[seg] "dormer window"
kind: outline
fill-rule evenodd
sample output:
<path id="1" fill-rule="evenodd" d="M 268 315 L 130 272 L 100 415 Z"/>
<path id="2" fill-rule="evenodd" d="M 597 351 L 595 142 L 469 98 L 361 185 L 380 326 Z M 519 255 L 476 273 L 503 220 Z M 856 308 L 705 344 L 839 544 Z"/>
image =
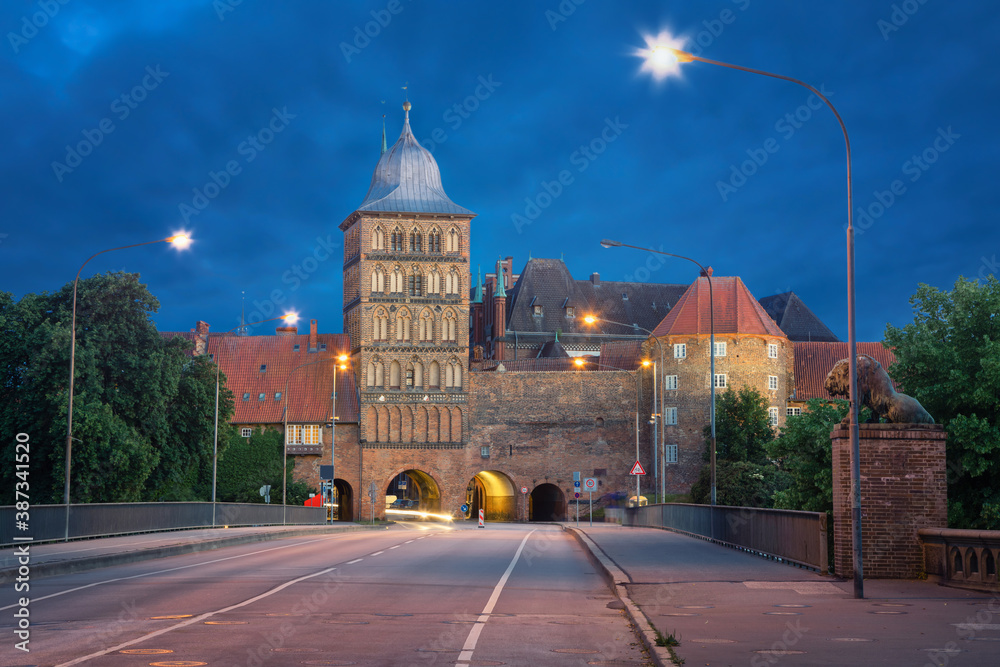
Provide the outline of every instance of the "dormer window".
<path id="1" fill-rule="evenodd" d="M 249 393 L 244 393 L 243 396 L 243 400 L 248 402 L 250 395 Z"/>
<path id="2" fill-rule="evenodd" d="M 259 370 L 261 373 L 266 372 L 267 366 L 266 364 L 261 364 Z"/>
<path id="3" fill-rule="evenodd" d="M 295 344 L 293 347 L 293 352 L 299 352 L 300 350 L 300 344 Z"/>
<path id="4" fill-rule="evenodd" d="M 282 392 L 275 392 L 274 397 L 274 399 L 276 402 L 281 400 L 282 396 Z"/>
<path id="5" fill-rule="evenodd" d="M 572 306 L 567 306 L 565 310 L 566 312 L 566 317 L 570 318 L 575 317 L 575 308 Z"/>
<path id="6" fill-rule="evenodd" d="M 327 344 L 325 343 L 320 343 L 319 346 L 319 350 L 322 351 L 326 351 L 327 349 Z"/>
<path id="7" fill-rule="evenodd" d="M 628 296 L 627 293 L 622 293 L 622 299 L 623 301 L 627 301 L 628 300 Z"/>
<path id="8" fill-rule="evenodd" d="M 260 401 L 264 401 L 266 397 L 266 394 L 262 392 L 261 392 L 258 397 L 259 402 Z"/>
<path id="9" fill-rule="evenodd" d="M 533 315 L 539 317 L 543 315 L 543 306 L 541 305 L 536 305 L 534 306 L 533 307 Z"/>

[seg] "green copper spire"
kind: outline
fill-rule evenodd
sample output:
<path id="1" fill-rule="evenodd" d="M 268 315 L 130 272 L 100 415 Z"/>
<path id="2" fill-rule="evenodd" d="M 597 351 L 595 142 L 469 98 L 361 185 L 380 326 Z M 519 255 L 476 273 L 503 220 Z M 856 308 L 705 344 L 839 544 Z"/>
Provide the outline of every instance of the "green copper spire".
<path id="1" fill-rule="evenodd" d="M 506 298 L 502 268 L 501 260 L 498 260 L 496 267 L 496 289 L 493 297 L 501 297 Z"/>
<path id="2" fill-rule="evenodd" d="M 382 132 L 381 149 L 380 156 L 385 154 L 387 152 L 387 148 L 385 128 L 385 116 L 383 113 L 383 125 Z"/>
<path id="3" fill-rule="evenodd" d="M 483 303 L 483 290 L 481 274 L 481 266 L 477 266 L 477 284 L 472 302 L 473 303 Z"/>

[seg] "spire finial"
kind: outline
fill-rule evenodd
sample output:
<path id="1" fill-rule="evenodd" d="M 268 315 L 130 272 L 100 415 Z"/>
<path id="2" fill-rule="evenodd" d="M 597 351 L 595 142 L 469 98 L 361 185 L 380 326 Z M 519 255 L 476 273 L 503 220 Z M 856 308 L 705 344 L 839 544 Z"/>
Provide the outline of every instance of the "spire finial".
<path id="1" fill-rule="evenodd" d="M 408 123 L 409 117 L 409 110 L 411 109 L 411 105 L 408 99 L 408 94 L 404 92 L 404 100 L 403 107 L 405 114 L 405 119 Z M 402 88 L 405 92 L 408 88 L 408 82 L 407 81 Z"/>
<path id="2" fill-rule="evenodd" d="M 387 151 L 387 147 L 385 127 L 385 114 L 382 114 L 383 124 L 382 130 L 381 145 L 381 149 L 380 156 L 385 154 Z"/>

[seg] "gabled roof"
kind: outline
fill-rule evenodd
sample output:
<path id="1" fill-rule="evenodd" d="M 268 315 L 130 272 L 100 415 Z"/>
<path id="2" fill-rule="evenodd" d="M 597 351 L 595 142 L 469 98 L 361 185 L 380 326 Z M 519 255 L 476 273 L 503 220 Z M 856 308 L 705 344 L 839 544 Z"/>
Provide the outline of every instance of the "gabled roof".
<path id="1" fill-rule="evenodd" d="M 838 361 L 849 358 L 847 342 L 793 342 L 795 391 L 794 400 L 807 400 L 813 398 L 832 399 L 824 387 L 826 377 Z M 856 345 L 857 353 L 873 357 L 887 370 L 896 361 L 892 351 L 886 348 L 879 342 L 858 342 Z"/>
<path id="2" fill-rule="evenodd" d="M 703 276 L 698 278 L 684 293 L 676 304 L 654 330 L 654 335 L 661 336 L 684 334 L 710 334 L 712 310 L 709 303 L 714 299 L 714 333 L 762 334 L 785 337 L 784 333 L 776 324 L 752 295 L 739 277 L 711 277 L 711 284 L 713 296 L 710 300 L 709 278 Z"/>
<path id="3" fill-rule="evenodd" d="M 473 212 L 452 202 L 444 191 L 438 166 L 431 153 L 419 144 L 412 133 L 409 122 L 410 105 L 408 101 L 404 104 L 405 116 L 402 132 L 396 143 L 381 155 L 374 172 L 369 190 L 357 211 L 453 214 L 465 216 L 475 216 Z"/>
<path id="4" fill-rule="evenodd" d="M 318 347 L 327 349 L 309 353 L 309 334 L 295 335 L 241 336 L 209 335 L 207 352 L 213 355 L 226 379 L 226 385 L 235 395 L 235 414 L 231 422 L 239 424 L 278 424 L 284 421 L 284 407 L 288 405 L 288 423 L 320 423 L 329 421 L 332 405 L 333 366 L 336 355 L 350 352 L 349 337 L 345 334 L 317 334 Z M 338 423 L 358 422 L 358 404 L 353 371 L 349 369 L 337 372 L 337 394 L 336 406 Z M 286 393 L 286 381 L 288 394 L 275 401 L 275 392 Z M 300 368 L 290 375 L 293 369 L 310 362 L 320 362 Z M 243 400 L 244 394 L 249 394 L 248 400 Z M 259 400 L 259 394 L 264 394 L 264 400 Z"/>
<path id="5" fill-rule="evenodd" d="M 541 346 L 537 355 L 538 358 L 567 358 L 570 356 L 557 338 L 546 342 L 546 343 Z"/>
<path id="6" fill-rule="evenodd" d="M 599 367 L 603 370 L 636 370 L 641 364 L 643 341 L 637 339 L 633 341 L 619 341 L 603 343 L 600 349 Z"/>
<path id="7" fill-rule="evenodd" d="M 549 333 L 560 331 L 564 334 L 624 336 L 645 336 L 641 329 L 600 322 L 593 326 L 587 325 L 582 318 L 592 313 L 608 321 L 619 322 L 652 330 L 663 318 L 688 286 L 682 285 L 591 280 L 575 280 L 562 260 L 533 258 L 528 261 L 517 282 L 508 293 L 508 308 L 507 329 L 511 331 Z M 534 315 L 535 305 L 542 305 L 542 315 Z M 567 317 L 566 307 L 574 307 L 574 317 Z"/>
<path id="8" fill-rule="evenodd" d="M 778 325 L 791 341 L 840 342 L 837 337 L 802 301 L 793 291 L 762 298 L 758 301 L 766 312 Z"/>

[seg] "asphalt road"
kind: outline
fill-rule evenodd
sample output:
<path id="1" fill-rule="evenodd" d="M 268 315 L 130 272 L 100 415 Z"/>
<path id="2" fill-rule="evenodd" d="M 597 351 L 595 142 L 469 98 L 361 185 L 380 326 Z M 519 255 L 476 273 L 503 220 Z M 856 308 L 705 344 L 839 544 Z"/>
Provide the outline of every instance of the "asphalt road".
<path id="1" fill-rule="evenodd" d="M 557 526 L 498 524 L 483 529 L 412 522 L 388 530 L 294 538 L 227 548 L 30 581 L 30 654 L 16 649 L 14 630 L 17 593 L 8 585 L 0 593 L 0 665 L 174 666 L 213 665 L 260 667 L 268 665 L 642 665 L 647 663 L 618 603 L 577 542 Z"/>

